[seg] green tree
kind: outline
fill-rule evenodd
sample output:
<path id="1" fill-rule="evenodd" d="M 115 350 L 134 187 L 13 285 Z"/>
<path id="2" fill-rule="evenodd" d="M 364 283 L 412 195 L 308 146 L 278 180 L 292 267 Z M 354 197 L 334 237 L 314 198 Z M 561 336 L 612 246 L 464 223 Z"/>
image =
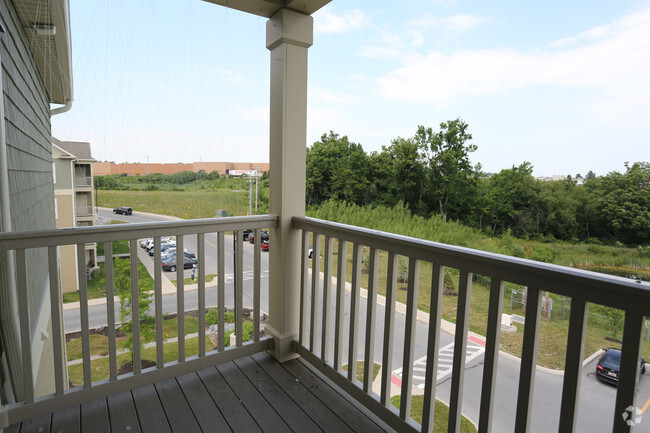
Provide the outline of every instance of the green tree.
<path id="1" fill-rule="evenodd" d="M 622 174 L 617 172 L 612 172 L 605 176 L 590 180 L 586 185 L 597 198 L 597 205 L 600 227 L 607 235 L 627 244 L 646 244 L 650 242 L 650 162 L 637 162 L 632 164 L 625 163 L 626 172 Z"/>
<path id="2" fill-rule="evenodd" d="M 537 185 L 532 175 L 533 166 L 528 162 L 524 162 L 519 166 L 503 170 L 489 179 L 489 183 L 486 210 L 486 217 L 489 222 L 493 234 L 499 234 L 509 230 L 516 236 L 521 237 L 539 234 L 539 219 L 541 215 L 539 207 Z"/>
<path id="3" fill-rule="evenodd" d="M 368 176 L 369 172 L 369 158 L 360 144 L 350 142 L 347 136 L 341 137 L 330 130 L 330 134 L 323 134 L 320 141 L 315 143 L 307 149 L 306 162 L 306 197 L 308 205 L 322 203 L 330 198 L 357 204 L 366 204 L 368 188 L 371 182 Z"/>
<path id="4" fill-rule="evenodd" d="M 438 132 L 420 125 L 414 138 L 415 143 L 419 146 L 428 165 L 427 188 L 427 198 L 433 203 L 442 217 L 446 221 L 450 212 L 455 211 L 459 214 L 463 210 L 460 202 L 476 185 L 476 170 L 472 166 L 469 159 L 469 154 L 477 150 L 477 146 L 469 143 L 473 136 L 468 131 L 469 125 L 459 118 L 455 120 L 441 123 Z"/>
<path id="5" fill-rule="evenodd" d="M 420 211 L 425 180 L 426 167 L 419 151 L 419 145 L 411 139 L 396 138 L 390 146 L 383 146 L 382 151 L 376 158 L 376 180 L 382 184 L 380 192 L 382 204 L 393 207 L 398 202 L 414 211 Z"/>

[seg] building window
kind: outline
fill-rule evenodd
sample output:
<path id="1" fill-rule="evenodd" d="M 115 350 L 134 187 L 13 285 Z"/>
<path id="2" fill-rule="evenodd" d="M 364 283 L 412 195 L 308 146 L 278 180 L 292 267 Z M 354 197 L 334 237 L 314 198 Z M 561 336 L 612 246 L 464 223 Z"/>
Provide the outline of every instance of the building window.
<path id="1" fill-rule="evenodd" d="M 56 165 L 54 161 L 52 164 L 53 181 L 54 184 L 56 184 Z"/>
<path id="2" fill-rule="evenodd" d="M 58 219 L 58 205 L 57 198 L 55 198 L 54 201 L 55 220 Z"/>

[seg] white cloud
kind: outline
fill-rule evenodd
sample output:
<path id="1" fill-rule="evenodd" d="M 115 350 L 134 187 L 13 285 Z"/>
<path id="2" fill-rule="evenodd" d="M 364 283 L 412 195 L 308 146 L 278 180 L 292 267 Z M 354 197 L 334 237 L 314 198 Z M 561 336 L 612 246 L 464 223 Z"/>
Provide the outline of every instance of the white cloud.
<path id="1" fill-rule="evenodd" d="M 323 100 L 327 102 L 336 103 L 348 103 L 356 100 L 355 96 L 347 93 L 341 92 L 333 92 L 329 90 L 319 87 L 313 86 L 309 88 L 309 97 L 311 98 Z"/>
<path id="2" fill-rule="evenodd" d="M 492 21 L 491 18 L 465 14 L 457 14 L 439 18 L 429 13 L 425 13 L 420 17 L 407 23 L 406 26 L 407 32 L 411 38 L 411 45 L 416 46 L 422 46 L 425 40 L 425 34 L 434 29 L 439 29 L 439 33 L 436 37 L 445 36 L 451 36 L 468 31 L 482 24 Z"/>
<path id="3" fill-rule="evenodd" d="M 220 69 L 215 72 L 220 78 L 227 82 L 239 84 L 250 84 L 245 78 L 241 72 L 234 71 L 227 69 Z"/>
<path id="4" fill-rule="evenodd" d="M 240 106 L 235 108 L 238 117 L 248 119 L 257 122 L 263 122 L 265 125 L 269 123 L 270 115 L 270 110 L 268 106 L 264 107 Z"/>
<path id="5" fill-rule="evenodd" d="M 606 26 L 600 27 L 554 44 L 551 48 L 528 51 L 505 49 L 468 50 L 449 55 L 437 52 L 403 56 L 404 66 L 378 79 L 381 94 L 396 99 L 433 103 L 442 106 L 461 96 L 489 94 L 526 86 L 557 86 L 593 88 L 600 97 L 627 94 L 638 100 L 650 100 L 650 7 L 624 17 Z M 558 49 L 567 45 L 577 45 L 570 48 Z"/>
<path id="6" fill-rule="evenodd" d="M 314 21 L 316 33 L 330 34 L 339 33 L 344 33 L 348 31 L 365 27 L 369 24 L 368 20 L 364 14 L 359 10 L 355 9 L 343 15 L 336 15 L 326 10 L 322 10 L 317 13 Z"/>
<path id="7" fill-rule="evenodd" d="M 351 74 L 350 77 L 351 80 L 364 83 L 368 81 L 367 75 L 363 73 L 354 73 L 356 74 Z"/>

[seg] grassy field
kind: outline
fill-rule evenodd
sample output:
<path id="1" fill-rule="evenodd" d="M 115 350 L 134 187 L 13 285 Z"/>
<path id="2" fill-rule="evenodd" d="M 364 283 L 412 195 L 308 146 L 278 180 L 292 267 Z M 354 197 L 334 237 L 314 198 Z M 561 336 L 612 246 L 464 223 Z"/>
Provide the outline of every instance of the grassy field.
<path id="1" fill-rule="evenodd" d="M 435 433 L 442 433 L 447 431 L 449 412 L 449 407 L 445 404 L 438 400 L 435 401 L 433 431 Z M 420 395 L 412 396 L 411 407 L 411 418 L 420 424 L 422 423 L 422 417 L 424 401 L 424 396 Z M 461 433 L 470 433 L 478 431 L 471 422 L 462 415 L 460 430 Z M 395 396 L 391 398 L 391 402 L 395 407 L 399 408 L 401 399 L 400 396 Z"/>
<path id="2" fill-rule="evenodd" d="M 217 209 L 224 209 L 236 216 L 248 215 L 248 192 L 238 191 L 212 191 L 206 190 L 184 191 L 111 191 L 99 190 L 96 199 L 98 206 L 113 208 L 121 206 L 129 206 L 135 211 L 147 212 L 156 214 L 173 216 L 185 219 L 196 218 L 213 218 Z"/>

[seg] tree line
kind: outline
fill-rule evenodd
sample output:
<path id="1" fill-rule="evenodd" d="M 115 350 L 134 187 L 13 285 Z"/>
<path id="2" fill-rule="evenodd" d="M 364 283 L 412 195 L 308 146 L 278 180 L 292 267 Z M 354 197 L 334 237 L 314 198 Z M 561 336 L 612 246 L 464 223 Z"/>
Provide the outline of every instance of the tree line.
<path id="1" fill-rule="evenodd" d="M 329 200 L 343 201 L 361 206 L 403 206 L 416 215 L 426 217 L 437 216 L 444 221 L 453 220 L 492 235 L 499 235 L 508 232 L 520 238 L 611 243 L 619 242 L 628 245 L 645 245 L 650 243 L 650 162 L 625 163 L 625 173 L 613 172 L 597 177 L 591 170 L 584 178 L 579 174 L 560 181 L 541 181 L 532 177 L 533 165 L 528 162 L 491 174 L 483 172 L 481 164 L 471 165 L 470 156 L 478 147 L 473 143 L 468 124 L 460 118 L 439 124 L 439 130 L 419 125 L 413 138 L 395 138 L 379 152 L 365 152 L 361 145 L 331 131 L 307 149 L 306 174 L 306 200 L 308 206 L 318 206 Z"/>

